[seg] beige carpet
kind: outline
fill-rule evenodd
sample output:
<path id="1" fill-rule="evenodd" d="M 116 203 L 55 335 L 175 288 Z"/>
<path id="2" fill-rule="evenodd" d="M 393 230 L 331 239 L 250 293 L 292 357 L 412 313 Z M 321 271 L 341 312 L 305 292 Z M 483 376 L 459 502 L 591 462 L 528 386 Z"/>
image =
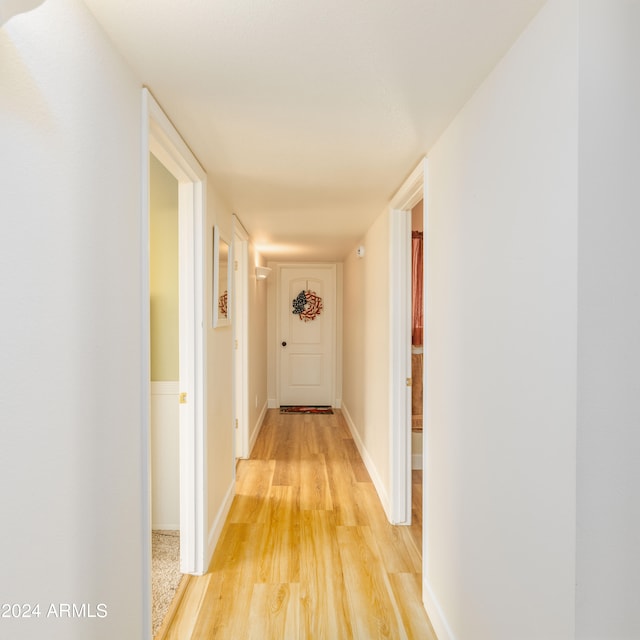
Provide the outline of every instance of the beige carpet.
<path id="1" fill-rule="evenodd" d="M 160 627 L 178 588 L 182 575 L 179 570 L 179 531 L 153 530 L 152 535 L 152 624 L 154 637 Z"/>

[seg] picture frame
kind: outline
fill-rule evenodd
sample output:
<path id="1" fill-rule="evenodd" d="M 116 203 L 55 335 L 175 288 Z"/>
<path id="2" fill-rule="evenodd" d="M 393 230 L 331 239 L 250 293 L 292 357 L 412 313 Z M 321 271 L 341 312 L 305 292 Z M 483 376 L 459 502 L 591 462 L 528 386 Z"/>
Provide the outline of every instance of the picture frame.
<path id="1" fill-rule="evenodd" d="M 221 232 L 219 226 L 215 224 L 213 238 L 213 262 L 212 277 L 213 287 L 212 322 L 213 328 L 217 328 L 230 325 L 231 321 L 231 276 L 232 272 L 231 253 L 231 245 Z"/>

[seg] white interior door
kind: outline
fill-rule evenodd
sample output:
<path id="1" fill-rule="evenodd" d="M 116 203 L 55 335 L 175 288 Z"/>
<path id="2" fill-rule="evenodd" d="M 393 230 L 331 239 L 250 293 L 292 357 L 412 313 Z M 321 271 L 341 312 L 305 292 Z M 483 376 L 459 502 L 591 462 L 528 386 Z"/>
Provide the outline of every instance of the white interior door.
<path id="1" fill-rule="evenodd" d="M 279 405 L 333 405 L 335 401 L 336 290 L 336 268 L 334 264 L 321 265 L 281 265 L 279 269 L 279 312 L 278 333 L 279 345 Z"/>
<path id="2" fill-rule="evenodd" d="M 249 432 L 248 423 L 249 419 L 248 390 L 248 319 L 247 315 L 248 303 L 248 235 L 237 217 L 233 215 L 234 241 L 233 249 L 234 259 L 234 289 L 232 297 L 234 308 L 232 319 L 234 338 L 234 402 L 235 424 L 235 452 L 236 458 L 247 458 L 249 454 Z"/>

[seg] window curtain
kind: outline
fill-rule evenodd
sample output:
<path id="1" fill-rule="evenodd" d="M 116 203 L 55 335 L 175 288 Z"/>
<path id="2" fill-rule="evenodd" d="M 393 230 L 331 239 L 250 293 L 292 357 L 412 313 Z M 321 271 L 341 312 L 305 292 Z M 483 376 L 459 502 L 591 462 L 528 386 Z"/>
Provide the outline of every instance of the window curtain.
<path id="1" fill-rule="evenodd" d="M 423 232 L 419 231 L 412 231 L 412 344 L 413 346 L 423 346 Z"/>

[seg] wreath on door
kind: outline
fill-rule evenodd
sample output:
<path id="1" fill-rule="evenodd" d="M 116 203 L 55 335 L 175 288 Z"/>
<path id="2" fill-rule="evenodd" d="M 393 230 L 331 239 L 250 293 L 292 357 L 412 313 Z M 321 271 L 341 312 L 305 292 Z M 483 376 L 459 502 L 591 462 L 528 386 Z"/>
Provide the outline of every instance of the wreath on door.
<path id="1" fill-rule="evenodd" d="M 323 308 L 322 298 L 317 295 L 316 293 L 310 290 L 302 290 L 293 301 L 293 309 L 292 313 L 295 315 L 299 315 L 300 319 L 306 322 L 314 320 L 321 312 Z"/>

